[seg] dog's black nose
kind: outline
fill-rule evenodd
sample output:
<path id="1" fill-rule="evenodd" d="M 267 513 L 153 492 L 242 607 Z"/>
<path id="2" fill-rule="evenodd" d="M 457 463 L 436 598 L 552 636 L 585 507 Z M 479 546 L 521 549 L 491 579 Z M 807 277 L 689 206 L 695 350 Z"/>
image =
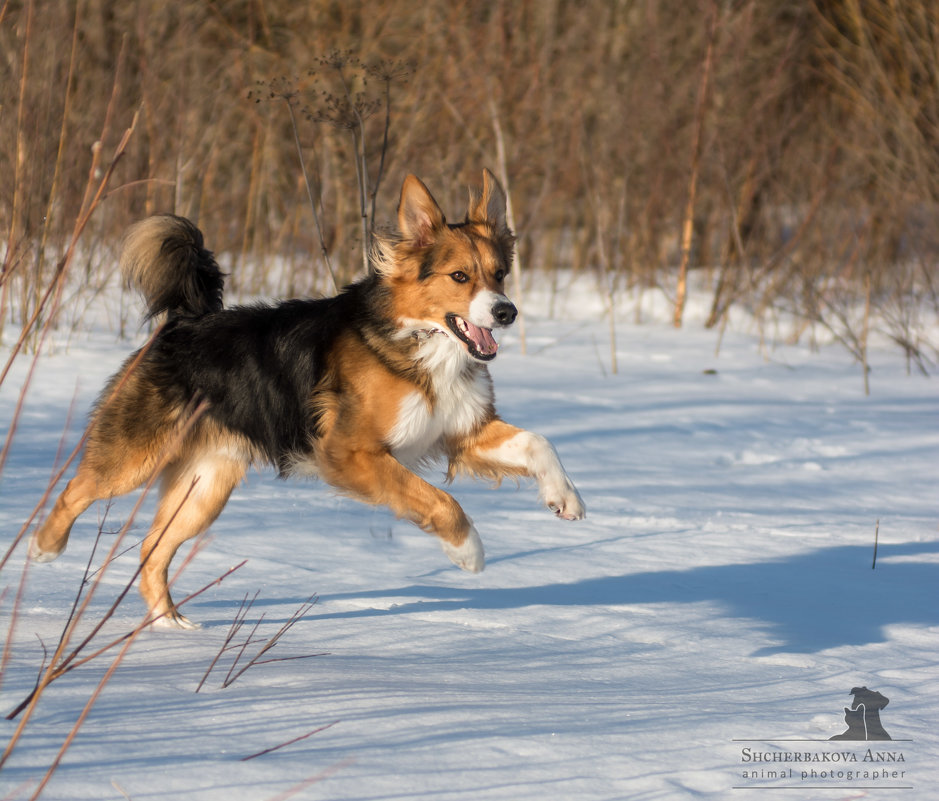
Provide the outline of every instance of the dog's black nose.
<path id="1" fill-rule="evenodd" d="M 502 326 L 507 326 L 512 324 L 516 318 L 517 314 L 517 309 L 511 302 L 504 300 L 495 304 L 492 309 L 492 314 L 496 322 Z"/>

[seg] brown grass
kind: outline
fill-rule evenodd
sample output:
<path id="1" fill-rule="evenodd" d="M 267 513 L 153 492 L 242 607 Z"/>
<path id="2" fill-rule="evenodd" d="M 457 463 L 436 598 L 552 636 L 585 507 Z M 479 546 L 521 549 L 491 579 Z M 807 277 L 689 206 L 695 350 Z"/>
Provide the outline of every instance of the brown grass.
<path id="1" fill-rule="evenodd" d="M 911 327 L 911 302 L 934 302 L 939 158 L 939 12 L 928 0 L 794 0 L 715 3 L 710 0 L 570 0 L 408 3 L 403 0 L 290 3 L 285 0 L 115 4 L 106 0 L 0 0 L 0 154 L 1 320 L 29 320 L 55 272 L 81 210 L 91 157 L 105 119 L 112 121 L 101 146 L 110 153 L 136 112 L 140 121 L 112 180 L 113 191 L 85 235 L 86 252 L 113 245 L 129 221 L 167 209 L 193 217 L 226 260 L 235 290 L 284 294 L 329 291 L 324 248 L 341 283 L 359 273 L 370 233 L 391 216 L 402 175 L 413 171 L 446 191 L 438 199 L 446 209 L 462 208 L 464 190 L 485 164 L 506 173 L 515 210 L 521 263 L 529 270 L 596 270 L 616 286 L 658 286 L 676 294 L 679 268 L 704 272 L 713 295 L 708 325 L 719 326 L 733 306 L 744 304 L 759 315 L 782 308 L 839 327 L 829 307 L 871 300 L 872 318 L 921 367 L 936 356 Z M 258 89 L 279 80 L 296 94 L 301 148 L 323 230 L 318 236 L 284 103 L 259 99 Z M 344 71 L 330 60 L 337 52 L 347 59 Z"/>

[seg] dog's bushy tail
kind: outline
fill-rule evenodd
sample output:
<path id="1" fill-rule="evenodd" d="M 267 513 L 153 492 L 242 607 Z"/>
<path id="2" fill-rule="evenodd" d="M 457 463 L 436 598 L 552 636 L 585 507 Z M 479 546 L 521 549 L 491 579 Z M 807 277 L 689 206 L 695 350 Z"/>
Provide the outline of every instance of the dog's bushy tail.
<path id="1" fill-rule="evenodd" d="M 129 227 L 124 239 L 119 267 L 125 280 L 143 294 L 148 308 L 147 318 L 153 318 L 165 312 L 170 318 L 177 316 L 201 316 L 221 309 L 224 278 L 212 253 L 205 248 L 202 232 L 188 219 L 170 214 L 163 214 L 147 218 Z"/>

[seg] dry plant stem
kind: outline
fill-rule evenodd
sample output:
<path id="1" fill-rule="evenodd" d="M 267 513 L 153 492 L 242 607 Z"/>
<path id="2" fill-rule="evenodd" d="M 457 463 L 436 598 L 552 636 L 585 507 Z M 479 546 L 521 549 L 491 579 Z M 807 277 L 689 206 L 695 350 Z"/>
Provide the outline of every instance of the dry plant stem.
<path id="1" fill-rule="evenodd" d="M 611 286 L 610 295 L 609 324 L 609 341 L 611 360 L 611 370 L 614 375 L 618 373 L 617 340 L 614 298 L 614 293 Z"/>
<path id="2" fill-rule="evenodd" d="M 0 378 L 0 385 L 4 380 L 12 362 L 28 337 L 32 335 L 33 329 L 51 296 L 52 304 L 36 347 L 37 356 L 52 321 L 56 315 L 64 286 L 64 279 L 73 256 L 76 245 L 95 209 L 105 195 L 104 191 L 118 162 L 123 155 L 138 118 L 139 110 L 135 113 L 130 127 L 126 130 L 104 175 L 94 191 L 95 179 L 99 173 L 102 144 L 111 127 L 111 120 L 118 95 L 119 82 L 124 60 L 126 40 L 125 35 L 118 57 L 110 99 L 107 107 L 100 137 L 92 146 L 92 161 L 90 165 L 82 202 L 66 252 L 57 265 L 53 278 L 37 305 L 32 316 L 24 326 L 20 337 Z"/>
<path id="3" fill-rule="evenodd" d="M 604 298 L 608 301 L 610 354 L 611 360 L 611 369 L 614 375 L 618 372 L 618 365 L 616 348 L 615 305 L 616 278 L 612 255 L 610 254 L 611 246 L 607 244 L 614 226 L 608 222 L 610 216 L 609 209 L 596 186 L 598 182 L 595 178 L 595 170 L 587 155 L 586 148 L 582 148 L 580 154 L 581 168 L 588 184 L 594 188 L 587 194 L 595 226 L 594 237 L 596 244 L 598 269 Z M 616 242 L 619 238 L 623 225 L 624 206 L 621 202 L 617 233 L 612 243 L 612 249 L 616 250 Z M 623 198 L 626 190 L 624 185 Z"/>
<path id="4" fill-rule="evenodd" d="M 21 571 L 19 585 L 14 603 L 11 610 L 8 628 L 8 635 L 4 644 L 3 653 L 0 659 L 0 685 L 12 653 L 13 636 L 16 629 L 21 601 L 25 589 L 29 563 L 27 562 Z M 4 557 L 0 562 L 0 569 L 5 564 L 30 524 L 28 520 L 14 540 Z M 58 463 L 64 446 L 65 432 L 72 417 L 71 408 L 70 410 L 54 463 Z M 57 481 L 55 474 L 43 497 L 48 497 L 50 489 Z M 30 517 L 31 522 L 40 507 L 45 503 L 43 499 Z M 6 596 L 6 587 L 0 594 L 0 602 Z M 3 459 L 0 459 L 0 475 L 2 475 Z M 19 406 L 13 420 L 18 419 L 19 411 Z"/>
<path id="5" fill-rule="evenodd" d="M 738 273 L 741 265 L 746 263 L 747 256 L 740 225 L 741 207 L 744 198 L 750 199 L 753 195 L 748 185 L 752 183 L 752 176 L 748 175 L 747 186 L 741 193 L 741 201 L 735 202 L 729 180 L 726 160 L 723 147 L 719 147 L 722 175 L 730 216 L 730 229 L 733 248 L 727 247 L 722 255 L 720 268 L 716 285 L 712 298 L 710 311 L 705 325 L 706 329 L 721 324 L 717 348 L 714 355 L 718 355 L 720 342 L 726 325 L 730 302 L 722 303 L 728 291 L 728 284 L 736 285 L 739 281 Z"/>
<path id="6" fill-rule="evenodd" d="M 391 77 L 386 75 L 384 79 L 385 87 L 385 116 L 382 143 L 379 162 L 374 183 L 370 193 L 371 208 L 369 232 L 370 242 L 374 234 L 376 215 L 377 194 L 383 178 L 386 158 L 389 142 L 389 136 L 391 116 Z"/>
<path id="7" fill-rule="evenodd" d="M 27 99 L 27 89 L 29 73 L 29 57 L 33 26 L 34 4 L 31 0 L 26 5 L 26 18 L 21 67 L 21 76 L 18 95 L 16 125 L 16 148 L 14 162 L 13 198 L 10 228 L 8 240 L 11 244 L 17 241 L 20 233 L 17 229 L 18 220 L 22 214 L 24 182 L 21 176 L 27 160 L 25 122 Z"/>
<path id="8" fill-rule="evenodd" d="M 349 757 L 311 777 L 306 779 L 283 792 L 265 800 L 268 801 L 286 801 L 316 783 L 328 778 L 340 770 L 352 764 L 355 760 Z"/>
<path id="9" fill-rule="evenodd" d="M 279 641 L 284 634 L 309 611 L 316 602 L 315 595 L 306 600 L 270 639 L 264 643 L 255 656 L 238 671 L 234 673 L 237 662 L 244 650 L 241 651 L 230 669 L 223 686 L 228 687 L 249 669 L 253 666 L 267 663 L 312 658 L 324 654 L 311 654 L 295 657 L 275 658 L 263 660 L 260 658 L 271 650 Z M 263 618 L 263 614 L 251 634 L 253 635 Z"/>
<path id="10" fill-rule="evenodd" d="M 877 519 L 875 526 L 875 532 L 873 554 L 872 567 L 872 571 L 876 568 L 879 534 L 879 519 Z"/>
<path id="11" fill-rule="evenodd" d="M 81 659 L 73 662 L 62 674 L 66 673 L 96 658 L 120 644 L 125 643 L 118 660 L 122 659 L 131 641 L 135 639 L 141 632 L 162 616 L 155 618 L 147 617 L 132 630 L 119 637 L 112 640 L 92 653 Z M 0 767 L 6 761 L 23 731 L 41 692 L 48 686 L 48 681 L 45 686 L 38 688 L 29 699 L 27 711 L 10 740 L 0 762 Z M 245 564 L 248 560 L 242 562 L 229 569 L 215 579 L 198 590 L 188 595 L 176 603 L 177 608 L 183 606 L 209 589 L 219 584 Z M 22 710 L 23 704 L 6 717 L 12 719 Z M 117 668 L 115 663 L 112 667 Z"/>
<path id="12" fill-rule="evenodd" d="M 107 670 L 89 697 L 79 716 L 66 737 L 56 755 L 35 791 L 30 797 L 31 801 L 38 798 L 59 766 L 64 755 L 70 746 L 104 688 L 126 655 L 130 647 L 144 627 L 141 624 L 127 638 L 123 646 L 112 661 Z"/>
<path id="13" fill-rule="evenodd" d="M 42 235 L 39 250 L 40 259 L 44 258 L 45 249 L 52 226 L 54 203 L 57 197 L 61 176 L 61 172 L 66 150 L 68 122 L 71 115 L 74 77 L 78 46 L 80 14 L 80 4 L 76 3 L 75 10 L 75 16 L 69 53 L 69 62 L 67 74 L 65 80 L 65 94 L 58 148 L 56 156 L 51 188 L 45 214 Z"/>
<path id="14" fill-rule="evenodd" d="M 9 281 L 20 262 L 17 256 L 17 244 L 9 240 L 6 244 L 6 249 L 3 260 L 0 264 L 0 343 L 2 343 L 7 312 L 11 281 Z"/>
<path id="15" fill-rule="evenodd" d="M 612 255 L 608 252 L 607 241 L 608 232 L 604 230 L 610 227 L 604 224 L 604 219 L 609 216 L 598 197 L 595 201 L 595 214 L 597 229 L 596 237 L 599 261 L 603 282 L 605 283 L 604 294 L 608 302 L 609 338 L 611 365 L 611 371 L 614 375 L 618 373 L 618 365 L 616 345 L 616 326 L 615 321 L 616 299 L 615 295 L 616 283 L 616 275 L 615 270 L 612 266 Z"/>
<path id="16" fill-rule="evenodd" d="M 824 327 L 836 341 L 843 345 L 862 366 L 865 394 L 869 394 L 869 383 L 867 357 L 867 344 L 870 320 L 870 272 L 865 270 L 865 302 L 863 315 L 861 321 L 852 320 L 853 305 L 850 299 L 844 299 L 841 282 L 842 276 L 834 276 L 826 286 L 812 287 L 813 294 L 807 304 L 806 315 L 813 321 Z M 851 247 L 851 251 L 845 261 L 844 275 L 852 275 L 864 249 L 864 241 L 862 237 L 858 237 Z"/>
<path id="17" fill-rule="evenodd" d="M 97 533 L 77 592 L 59 638 L 59 642 L 56 647 L 57 653 L 62 640 L 70 629 L 70 624 L 75 618 L 85 588 L 88 584 L 90 578 L 98 573 L 92 574 L 92 567 L 101 539 L 104 529 L 104 524 L 107 519 L 109 509 L 106 510 L 99 525 Z M 108 563 L 106 561 L 102 566 L 101 571 L 106 569 Z M 124 598 L 124 593 L 120 593 L 119 599 Z M 37 678 L 37 687 L 40 682 Z"/>
<path id="18" fill-rule="evenodd" d="M 166 614 L 162 614 L 152 618 L 148 616 L 133 630 L 109 641 L 83 657 L 74 659 L 64 668 L 53 677 L 55 679 L 99 657 L 123 642 L 139 629 L 147 628 Z M 248 560 L 244 560 L 232 567 L 208 584 L 183 598 L 175 604 L 178 609 L 223 581 L 246 564 Z M 188 566 L 200 548 L 197 545 L 187 556 L 181 568 Z M 24 707 L 26 700 L 8 715 L 6 719 L 14 719 Z M 122 596 L 126 594 L 133 583 L 133 578 L 128 584 Z M 106 613 L 108 617 L 112 616 L 117 607 L 113 608 Z M 75 649 L 76 654 L 86 643 Z"/>
<path id="19" fill-rule="evenodd" d="M 330 261 L 320 218 L 303 156 L 296 119 L 292 104 L 289 98 L 285 97 L 284 100 L 287 106 L 290 117 L 298 158 L 313 216 L 321 248 L 321 253 L 331 280 L 334 292 L 338 292 L 339 288 L 337 280 Z"/>
<path id="20" fill-rule="evenodd" d="M 113 157 L 95 191 L 86 198 L 82 211 L 76 221 L 71 240 L 64 255 L 58 263 L 52 280 L 30 317 L 24 325 L 19 338 L 11 350 L 10 355 L 3 370 L 0 374 L 0 385 L 5 380 L 12 365 L 32 329 L 50 300 L 54 298 L 53 307 L 57 304 L 61 297 L 64 279 L 73 257 L 77 243 L 104 194 L 105 189 L 120 158 L 124 155 L 127 145 L 136 125 L 140 110 L 135 114 L 130 127 L 126 129 Z M 92 166 L 89 173 L 89 194 L 91 189 L 91 182 L 97 170 L 100 139 L 93 150 L 94 154 Z M 48 324 L 42 328 L 44 333 L 48 331 Z M 40 349 L 37 348 L 36 359 Z"/>
<path id="21" fill-rule="evenodd" d="M 41 678 L 32 692 L 7 718 L 12 719 L 25 709 L 25 713 L 0 759 L 0 768 L 5 763 L 32 714 L 45 688 L 58 677 L 97 656 L 123 639 L 119 639 L 89 656 L 78 661 L 78 656 L 100 630 L 129 591 L 144 565 L 145 559 L 138 566 L 133 576 L 112 606 L 79 645 L 63 658 L 74 631 L 82 618 L 106 571 L 100 571 L 74 616 L 67 622 L 58 646 Z M 145 498 L 161 473 L 176 445 L 187 434 L 189 429 L 204 410 L 204 405 L 197 408 L 170 445 L 134 507 L 128 520 L 119 532 L 105 559 L 105 565 L 111 562 Z M 188 492 L 168 523 L 167 528 L 189 496 Z M 141 625 L 147 625 L 154 620 L 148 619 Z"/>
<path id="22" fill-rule="evenodd" d="M 610 267 L 610 260 L 605 242 L 606 237 L 603 235 L 600 210 L 599 201 L 597 201 L 597 237 L 598 257 L 601 267 L 603 281 L 606 285 L 604 293 L 608 302 L 609 329 L 610 341 L 611 370 L 614 375 L 618 373 L 618 366 L 616 348 L 615 310 L 615 277 Z"/>
<path id="23" fill-rule="evenodd" d="M 265 615 L 262 613 L 254 625 L 243 643 L 235 648 L 237 653 L 234 660 L 227 673 L 225 678 L 222 683 L 223 688 L 229 686 L 233 680 L 232 676 L 238 664 L 248 647 L 262 641 L 254 638 L 260 626 L 264 621 Z"/>
<path id="24" fill-rule="evenodd" d="M 247 612 L 246 603 L 249 609 L 260 592 L 256 591 L 250 603 L 248 600 L 247 593 L 244 597 L 221 647 L 211 662 L 196 688 L 195 692 L 198 693 L 203 686 L 209 675 L 223 654 L 231 647 L 231 643 L 235 636 L 242 626 Z"/>
<path id="25" fill-rule="evenodd" d="M 687 277 L 692 245 L 695 203 L 701 154 L 701 146 L 713 58 L 713 53 L 718 25 L 718 9 L 716 3 L 712 0 L 711 4 L 707 47 L 698 92 L 694 127 L 693 132 L 691 174 L 689 180 L 687 200 L 683 221 L 680 246 L 681 252 L 673 322 L 676 328 L 681 328 L 687 291 Z"/>
<path id="26" fill-rule="evenodd" d="M 157 469 L 147 484 L 124 525 L 118 533 L 103 563 L 102 569 L 96 571 L 92 585 L 80 607 L 76 608 L 86 581 L 81 583 L 76 603 L 70 614 L 50 667 L 56 665 L 56 660 L 64 651 L 77 623 L 83 616 L 105 572 L 107 566 L 116 559 L 116 554 L 145 499 L 158 478 L 165 461 Z M 90 642 L 116 610 L 118 606 L 127 594 L 146 562 L 145 558 L 138 566 L 131 580 L 127 583 L 110 608 L 92 630 L 70 655 L 61 661 L 55 671 L 59 674 L 67 672 L 67 667 L 74 659 Z M 165 533 L 188 499 L 195 486 L 198 479 L 195 479 L 164 528 Z M 90 560 L 85 575 L 87 580 L 90 564 Z M 97 548 L 98 538 L 91 556 Z M 100 538 L 101 528 L 97 536 Z"/>
<path id="27" fill-rule="evenodd" d="M 140 633 L 154 621 L 147 618 L 133 630 L 108 646 L 109 648 L 123 641 L 123 645 L 88 699 L 81 713 L 67 736 L 55 758 L 31 798 L 38 799 L 42 791 L 58 767 L 64 755 L 67 751 L 101 693 L 126 655 L 129 649 Z M 195 597 L 211 587 L 219 583 L 246 562 L 230 569 L 206 586 L 189 596 L 177 605 L 178 606 Z M 100 649 L 94 656 L 98 655 L 107 649 Z"/>
<path id="28" fill-rule="evenodd" d="M 8 635 L 3 647 L 2 659 L 0 659 L 0 685 L 2 685 L 2 679 L 5 673 L 6 668 L 12 655 L 13 645 L 13 636 L 19 617 L 19 610 L 23 595 L 25 591 L 28 570 L 25 564 L 21 573 L 19 583 L 10 613 L 9 618 Z M 4 588 L 0 600 L 5 599 L 7 592 L 7 588 Z"/>
<path id="29" fill-rule="evenodd" d="M 615 227 L 615 234 L 613 238 L 614 257 L 617 261 L 612 263 L 612 269 L 610 278 L 609 291 L 610 316 L 609 321 L 609 342 L 611 357 L 611 369 L 614 374 L 618 373 L 617 336 L 616 321 L 616 301 L 617 277 L 622 271 L 622 257 L 624 237 L 624 232 L 626 228 L 626 219 L 628 180 L 624 180 Z"/>
<path id="30" fill-rule="evenodd" d="M 20 389 L 17 400 L 12 419 L 5 438 L 3 447 L 0 451 L 0 474 L 2 474 L 19 422 L 25 402 L 28 388 L 32 381 L 38 362 L 39 353 L 38 349 L 32 360 L 22 387 Z M 0 569 L 5 561 L 5 557 L 0 563 Z M 0 385 L 2 385 L 2 379 L 0 379 Z"/>
<path id="31" fill-rule="evenodd" d="M 78 624 L 83 618 L 89 604 L 104 574 L 104 570 L 98 571 L 89 591 L 82 596 L 88 579 L 91 562 L 102 532 L 99 527 L 98 536 L 76 598 L 62 631 L 57 647 L 46 669 L 42 671 L 32 692 L 6 717 L 13 720 L 24 708 L 28 711 L 21 724 L 21 729 L 30 716 L 35 703 L 45 688 L 53 681 L 96 655 L 76 661 L 78 656 L 96 635 L 113 614 L 136 580 L 143 565 L 140 565 L 110 607 L 86 636 L 67 656 L 63 656 Z M 105 566 L 110 563 L 118 546 L 128 531 L 140 506 L 156 479 L 155 475 L 142 494 L 126 523 L 118 533 L 114 543 L 104 561 Z M 6 751 L 0 759 L 1 768 L 8 755 Z M 170 522 L 175 518 L 181 508 L 181 503 Z M 13 736 L 18 737 L 19 730 Z M 188 498 L 188 491 L 183 503 Z"/>
<path id="32" fill-rule="evenodd" d="M 261 659 L 261 657 L 272 649 L 289 629 L 305 615 L 316 602 L 316 595 L 310 596 L 294 613 L 273 636 L 265 640 L 255 639 L 255 634 L 265 618 L 262 614 L 244 641 L 239 644 L 233 644 L 234 639 L 245 623 L 246 617 L 258 596 L 257 591 L 250 600 L 245 596 L 234 619 L 224 642 L 204 674 L 195 691 L 199 692 L 224 653 L 233 650 L 238 651 L 221 686 L 226 689 L 252 666 L 277 662 L 311 658 L 326 655 L 322 653 L 280 658 Z M 239 670 L 235 671 L 241 659 L 249 647 L 260 642 L 264 643 L 257 653 Z"/>
<path id="33" fill-rule="evenodd" d="M 72 452 L 63 465 L 52 477 L 42 497 L 35 507 L 31 515 L 20 530 L 4 556 L 0 561 L 0 571 L 2 569 L 23 537 L 33 521 L 50 496 L 53 489 L 80 451 L 87 436 L 87 430 L 78 445 Z M 14 605 L 11 611 L 8 633 L 0 666 L 0 677 L 2 677 L 5 667 L 8 662 L 15 631 L 20 603 L 25 588 L 25 584 L 28 571 L 28 561 L 24 566 L 21 573 L 20 584 Z M 141 349 L 136 360 L 131 365 L 125 376 L 114 391 L 117 392 L 148 349 L 153 340 L 152 339 Z M 64 432 L 56 459 L 58 463 L 64 440 Z M 14 416 L 14 423 L 19 418 L 21 401 Z M 69 617 L 70 621 L 74 615 L 75 610 L 74 605 Z M 9 436 L 4 451 L 4 454 L 10 441 Z M 97 538 L 92 556 L 97 547 Z M 81 593 L 76 598 L 76 605 Z M 32 369 L 36 366 L 34 361 Z"/>
<path id="34" fill-rule="evenodd" d="M 34 780 L 30 779 L 23 782 L 17 787 L 3 797 L 2 801 L 13 801 L 21 796 L 21 794 L 25 795 L 25 792 L 34 784 Z"/>
<path id="35" fill-rule="evenodd" d="M 79 442 L 48 484 L 45 491 L 6 552 L 0 560 L 0 571 L 5 566 L 14 551 L 41 510 L 46 504 L 54 489 L 83 447 L 88 435 L 87 428 Z M 117 394 L 124 385 L 133 371 L 140 362 L 154 342 L 156 337 L 162 329 L 162 325 L 157 327 L 147 342 L 140 350 L 109 398 L 103 402 L 102 406 L 106 406 Z M 22 404 L 22 392 L 11 428 L 11 433 L 19 417 Z M 10 444 L 10 435 L 8 435 L 0 465 L 6 457 L 6 452 Z"/>
<path id="36" fill-rule="evenodd" d="M 367 166 L 365 162 L 365 141 L 364 128 L 353 127 L 350 132 L 352 139 L 359 197 L 361 234 L 362 240 L 361 249 L 363 273 L 367 273 L 369 269 L 370 238 L 369 233 L 370 228 L 367 209 L 368 183 Z M 356 115 L 361 120 L 357 110 Z"/>
<path id="37" fill-rule="evenodd" d="M 249 761 L 281 749 L 288 746 L 304 740 L 318 733 L 328 729 L 337 724 L 340 721 L 334 721 L 317 728 L 305 734 L 287 741 L 278 745 L 271 747 L 254 754 L 241 758 L 240 761 Z"/>
<path id="38" fill-rule="evenodd" d="M 510 229 L 518 234 L 512 202 L 507 165 L 507 159 L 503 131 L 495 101 L 490 98 L 489 108 L 496 145 L 496 151 L 500 179 L 506 195 L 506 218 Z M 526 355 L 527 347 L 525 324 L 525 315 L 521 310 L 523 303 L 521 277 L 521 265 L 517 247 L 516 249 L 516 266 L 512 271 L 513 291 L 516 303 L 520 310 L 516 321 L 519 333 L 522 355 Z"/>
<path id="39" fill-rule="evenodd" d="M 362 234 L 362 250 L 363 270 L 368 273 L 370 247 L 368 214 L 367 210 L 368 188 L 369 183 L 366 152 L 365 123 L 358 105 L 353 97 L 344 73 L 342 60 L 337 60 L 333 65 L 344 91 L 347 103 L 355 118 L 355 124 L 349 126 L 353 144 L 353 160 L 355 164 L 359 197 L 360 217 L 360 222 Z"/>
<path id="40" fill-rule="evenodd" d="M 865 396 L 870 396 L 870 390 L 868 356 L 868 344 L 871 306 L 871 280 L 870 273 L 866 272 L 864 280 L 865 294 L 865 303 L 860 345 L 862 354 L 862 365 L 864 392 Z"/>
<path id="41" fill-rule="evenodd" d="M 225 678 L 222 683 L 223 688 L 228 687 L 234 680 L 233 673 L 243 655 L 249 646 L 257 642 L 254 638 L 254 636 L 264 619 L 263 613 L 256 622 L 250 633 L 243 643 L 237 649 L 237 653 L 234 660 L 227 673 Z M 254 599 L 253 599 L 244 610 L 245 615 L 250 608 Z M 240 621 L 244 623 L 244 615 Z M 240 623 L 238 627 L 240 630 Z"/>

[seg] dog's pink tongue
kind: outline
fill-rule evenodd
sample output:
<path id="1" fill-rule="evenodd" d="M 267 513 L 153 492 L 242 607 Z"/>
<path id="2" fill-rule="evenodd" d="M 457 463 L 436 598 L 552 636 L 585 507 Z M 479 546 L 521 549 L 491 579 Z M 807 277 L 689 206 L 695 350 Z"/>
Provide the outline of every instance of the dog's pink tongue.
<path id="1" fill-rule="evenodd" d="M 498 349 L 498 344 L 493 337 L 490 329 L 479 327 L 466 320 L 467 327 L 467 334 L 474 344 L 479 353 L 483 355 L 488 356 L 496 353 Z"/>

